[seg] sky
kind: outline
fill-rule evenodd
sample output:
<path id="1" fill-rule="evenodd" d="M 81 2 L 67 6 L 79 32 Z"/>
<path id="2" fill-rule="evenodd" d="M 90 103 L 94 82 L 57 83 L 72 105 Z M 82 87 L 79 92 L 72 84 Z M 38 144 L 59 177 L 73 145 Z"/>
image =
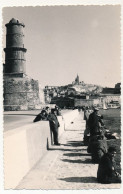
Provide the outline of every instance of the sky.
<path id="1" fill-rule="evenodd" d="M 13 18 L 17 19 L 25 24 L 24 32 L 25 36 L 24 41 L 24 45 L 27 49 L 26 58 L 26 74 L 33 79 L 38 80 L 42 87 L 47 85 L 52 86 L 57 86 L 69 84 L 73 82 L 78 74 L 81 81 L 92 84 L 97 84 L 106 87 L 114 87 L 116 83 L 121 82 L 121 64 L 120 57 L 121 53 L 120 36 L 121 38 L 120 29 L 120 5 L 106 5 L 100 6 L 90 5 L 86 6 L 80 5 L 82 6 L 55 6 L 21 7 L 8 7 L 3 8 L 3 46 L 5 49 L 6 41 L 6 29 L 5 24 L 9 22 Z M 4 62 L 4 52 L 3 54 L 3 64 Z"/>

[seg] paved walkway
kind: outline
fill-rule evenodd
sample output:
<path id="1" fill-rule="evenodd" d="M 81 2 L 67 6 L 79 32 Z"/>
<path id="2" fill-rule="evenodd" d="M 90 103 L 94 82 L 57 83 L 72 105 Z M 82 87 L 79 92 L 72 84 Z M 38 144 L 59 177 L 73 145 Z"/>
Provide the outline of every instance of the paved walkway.
<path id="1" fill-rule="evenodd" d="M 70 125 L 62 135 L 60 139 L 61 146 L 52 146 L 52 147 L 47 153 L 30 171 L 23 179 L 17 187 L 16 189 L 50 189 L 48 190 L 55 189 L 61 189 L 59 190 L 66 189 L 88 189 L 111 188 L 120 188 L 120 184 L 98 184 L 96 178 L 98 164 L 92 164 L 91 160 L 91 156 L 87 153 L 87 147 L 83 145 L 83 133 L 85 126 L 82 113 L 80 113 L 80 114 Z"/>

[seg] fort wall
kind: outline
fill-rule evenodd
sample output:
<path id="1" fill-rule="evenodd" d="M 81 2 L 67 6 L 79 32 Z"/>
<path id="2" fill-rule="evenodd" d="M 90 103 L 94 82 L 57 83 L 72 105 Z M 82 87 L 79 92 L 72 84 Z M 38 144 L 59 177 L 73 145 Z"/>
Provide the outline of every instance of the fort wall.
<path id="1" fill-rule="evenodd" d="M 51 148 L 52 144 L 52 138 L 48 121 L 40 121 L 38 122 L 23 126 L 4 132 L 4 185 L 5 189 L 14 189 L 19 183 L 22 179 L 39 160 L 49 151 L 51 151 L 47 149 Z M 70 111 L 67 111 L 69 112 L 63 114 L 63 119 L 62 116 L 58 116 L 58 119 L 60 124 L 59 131 L 59 137 L 61 136 L 65 129 L 65 127 L 69 125 L 79 113 L 78 110 L 74 110 Z"/>

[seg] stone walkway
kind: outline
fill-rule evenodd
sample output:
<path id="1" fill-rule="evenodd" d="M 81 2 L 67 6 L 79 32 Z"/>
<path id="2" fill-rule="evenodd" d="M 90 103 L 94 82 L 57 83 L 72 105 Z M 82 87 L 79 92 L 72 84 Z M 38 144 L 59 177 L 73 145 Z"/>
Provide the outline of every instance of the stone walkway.
<path id="1" fill-rule="evenodd" d="M 101 184 L 97 183 L 96 177 L 98 165 L 96 164 L 92 164 L 91 160 L 91 156 L 87 153 L 87 147 L 83 145 L 83 132 L 85 128 L 85 123 L 83 120 L 83 113 L 80 113 L 78 117 L 74 120 L 62 135 L 60 139 L 61 146 L 52 146 L 52 147 L 46 154 L 30 171 L 23 179 L 17 187 L 16 189 L 41 189 L 45 190 L 58 189 L 62 190 L 65 189 L 76 189 L 74 190 L 83 189 L 95 189 L 120 188 L 120 184 Z"/>

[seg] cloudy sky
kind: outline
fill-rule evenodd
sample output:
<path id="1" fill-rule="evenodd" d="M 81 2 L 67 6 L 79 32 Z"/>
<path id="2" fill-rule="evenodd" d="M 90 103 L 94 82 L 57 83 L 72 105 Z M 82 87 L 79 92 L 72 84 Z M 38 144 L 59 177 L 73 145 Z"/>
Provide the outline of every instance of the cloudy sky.
<path id="1" fill-rule="evenodd" d="M 120 82 L 121 67 L 120 56 L 120 9 L 120 5 L 107 5 L 101 6 L 67 6 L 21 7 L 9 7 L 3 8 L 3 47 L 5 47 L 6 29 L 5 24 L 9 22 L 11 18 L 15 18 L 21 21 L 25 24 L 24 32 L 25 36 L 24 41 L 25 48 L 27 48 L 26 59 L 26 74 L 34 79 L 38 80 L 42 87 L 46 85 L 51 85 L 55 86 L 68 84 L 75 80 L 77 73 L 79 76 L 82 82 L 96 84 L 103 86 L 113 87 L 118 82 Z"/>

